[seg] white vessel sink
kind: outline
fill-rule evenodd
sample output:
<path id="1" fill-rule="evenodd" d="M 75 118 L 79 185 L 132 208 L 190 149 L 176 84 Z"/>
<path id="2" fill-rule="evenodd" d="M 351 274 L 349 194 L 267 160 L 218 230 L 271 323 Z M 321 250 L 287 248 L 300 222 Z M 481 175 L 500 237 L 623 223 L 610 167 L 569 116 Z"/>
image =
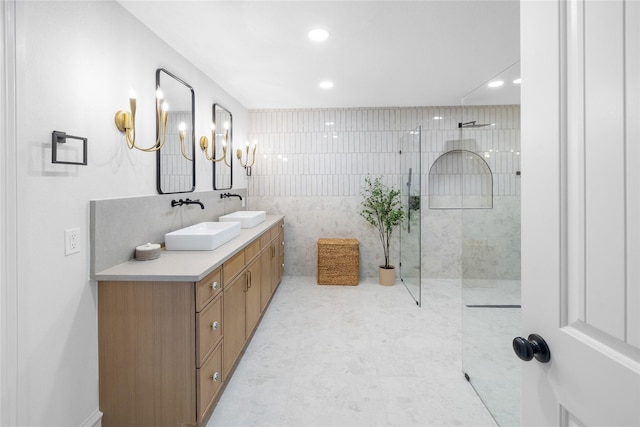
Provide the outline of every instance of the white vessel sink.
<path id="1" fill-rule="evenodd" d="M 219 221 L 224 222 L 239 222 L 242 229 L 252 228 L 256 226 L 265 221 L 266 217 L 266 211 L 236 211 L 236 212 L 219 217 Z"/>
<path id="2" fill-rule="evenodd" d="M 165 234 L 165 242 L 166 250 L 176 251 L 183 250 L 212 250 L 239 236 L 241 227 L 239 222 L 203 222 L 169 233 Z"/>

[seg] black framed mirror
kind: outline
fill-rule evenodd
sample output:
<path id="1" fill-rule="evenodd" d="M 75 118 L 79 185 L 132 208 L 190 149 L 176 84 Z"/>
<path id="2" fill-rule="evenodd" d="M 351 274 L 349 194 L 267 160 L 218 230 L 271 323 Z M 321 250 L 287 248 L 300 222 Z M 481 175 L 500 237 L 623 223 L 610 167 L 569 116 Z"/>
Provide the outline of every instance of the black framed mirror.
<path id="1" fill-rule="evenodd" d="M 233 153 L 233 121 L 231 112 L 219 104 L 213 104 L 213 123 L 215 127 L 215 159 L 221 158 L 226 153 L 227 157 L 223 162 L 213 162 L 213 186 L 214 190 L 224 190 L 232 188 L 233 168 L 233 163 L 232 159 Z"/>
<path id="2" fill-rule="evenodd" d="M 195 141 L 194 128 L 195 106 L 195 96 L 193 88 L 181 79 L 168 71 L 161 68 L 156 70 L 156 123 L 157 141 L 165 143 L 157 152 L 157 190 L 159 194 L 164 194 L 194 192 L 195 188 Z M 163 108 L 166 113 L 162 113 Z"/>

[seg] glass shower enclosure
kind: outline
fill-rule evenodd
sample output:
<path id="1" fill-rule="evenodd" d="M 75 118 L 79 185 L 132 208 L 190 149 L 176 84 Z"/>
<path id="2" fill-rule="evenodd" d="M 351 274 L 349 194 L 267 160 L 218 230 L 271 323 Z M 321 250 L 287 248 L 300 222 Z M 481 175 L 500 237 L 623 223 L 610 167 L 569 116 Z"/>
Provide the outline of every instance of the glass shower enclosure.
<path id="1" fill-rule="evenodd" d="M 520 331 L 520 126 L 519 86 L 519 61 L 464 97 L 458 138 L 464 146 L 466 156 L 476 160 L 463 162 L 463 196 L 461 200 L 462 241 L 461 254 L 462 323 L 463 369 L 466 377 L 499 426 L 520 426 L 520 411 L 521 363 L 512 352 L 511 341 Z M 496 91 L 487 85 L 492 81 L 502 81 L 504 90 Z M 487 164 L 479 173 L 481 163 Z"/>
<path id="2" fill-rule="evenodd" d="M 405 213 L 405 220 L 400 228 L 400 260 L 399 271 L 400 279 L 415 301 L 417 305 L 421 306 L 421 175 L 421 127 L 418 127 L 400 138 L 400 168 L 401 172 L 400 179 L 401 202 Z"/>

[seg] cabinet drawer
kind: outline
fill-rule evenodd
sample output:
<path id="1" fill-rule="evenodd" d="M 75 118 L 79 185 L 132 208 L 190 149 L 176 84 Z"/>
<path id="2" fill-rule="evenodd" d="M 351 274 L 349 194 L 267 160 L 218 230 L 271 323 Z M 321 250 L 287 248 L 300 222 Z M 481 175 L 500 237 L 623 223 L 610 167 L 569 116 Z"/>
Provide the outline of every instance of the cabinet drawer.
<path id="1" fill-rule="evenodd" d="M 218 268 L 196 284 L 196 311 L 200 312 L 211 299 L 219 293 L 222 289 L 221 272 L 221 268 Z"/>
<path id="2" fill-rule="evenodd" d="M 271 236 L 270 232 L 265 232 L 260 238 L 260 244 L 261 250 L 263 250 L 269 246 L 272 239 L 271 240 Z"/>
<path id="3" fill-rule="evenodd" d="M 250 262 L 259 254 L 260 250 L 260 239 L 257 239 L 251 243 L 246 247 L 244 251 L 245 253 L 245 263 L 247 264 Z"/>
<path id="4" fill-rule="evenodd" d="M 204 415 L 215 397 L 223 382 L 222 361 L 222 342 L 215 350 L 200 369 L 197 370 L 197 415 L 198 423 L 202 421 Z"/>
<path id="5" fill-rule="evenodd" d="M 245 256 L 244 251 L 240 251 L 240 252 L 231 258 L 223 264 L 223 273 L 224 285 L 229 284 L 238 273 L 244 268 L 245 264 Z"/>
<path id="6" fill-rule="evenodd" d="M 207 355 L 211 350 L 219 341 L 222 336 L 223 331 L 222 312 L 222 295 L 220 295 L 206 306 L 204 310 L 196 315 L 197 317 L 196 321 L 197 335 L 198 339 L 196 343 L 197 357 L 197 366 L 200 367 Z"/>

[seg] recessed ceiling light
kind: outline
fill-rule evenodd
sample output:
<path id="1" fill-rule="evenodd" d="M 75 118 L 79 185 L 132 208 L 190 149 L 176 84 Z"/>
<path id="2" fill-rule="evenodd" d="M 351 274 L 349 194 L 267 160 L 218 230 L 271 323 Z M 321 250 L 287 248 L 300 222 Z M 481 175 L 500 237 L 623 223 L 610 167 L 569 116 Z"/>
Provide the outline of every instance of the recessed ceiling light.
<path id="1" fill-rule="evenodd" d="M 488 84 L 488 87 L 493 88 L 502 86 L 504 83 L 504 81 L 498 80 L 494 81 L 493 81 Z"/>
<path id="2" fill-rule="evenodd" d="M 513 84 L 521 84 L 521 78 L 516 78 L 518 79 L 513 80 Z"/>
<path id="3" fill-rule="evenodd" d="M 319 84 L 322 89 L 329 89 L 333 87 L 334 86 L 333 82 L 329 81 L 324 81 Z"/>
<path id="4" fill-rule="evenodd" d="M 309 32 L 308 35 L 309 38 L 314 41 L 319 42 L 326 40 L 328 38 L 329 34 L 326 30 L 322 29 L 314 29 Z"/>

